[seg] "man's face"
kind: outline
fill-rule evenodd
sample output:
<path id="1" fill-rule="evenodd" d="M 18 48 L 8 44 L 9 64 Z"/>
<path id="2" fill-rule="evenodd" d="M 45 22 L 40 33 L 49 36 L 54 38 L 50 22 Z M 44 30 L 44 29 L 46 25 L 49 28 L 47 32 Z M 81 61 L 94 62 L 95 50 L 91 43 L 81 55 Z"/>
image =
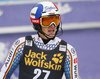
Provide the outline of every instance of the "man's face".
<path id="1" fill-rule="evenodd" d="M 60 15 L 53 15 L 51 16 L 45 16 L 41 17 L 41 24 L 42 32 L 45 33 L 45 35 L 41 34 L 40 35 L 43 39 L 52 38 L 54 37 L 57 29 L 58 24 L 59 26 L 60 20 Z M 46 38 L 45 36 L 46 35 Z"/>

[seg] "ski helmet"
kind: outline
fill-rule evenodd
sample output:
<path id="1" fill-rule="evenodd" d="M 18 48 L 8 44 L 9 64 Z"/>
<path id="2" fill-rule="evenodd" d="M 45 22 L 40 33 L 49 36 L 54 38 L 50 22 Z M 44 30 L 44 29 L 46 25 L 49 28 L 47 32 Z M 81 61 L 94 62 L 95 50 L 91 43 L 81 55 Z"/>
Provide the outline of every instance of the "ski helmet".
<path id="1" fill-rule="evenodd" d="M 59 16 L 59 21 L 53 23 L 55 23 L 57 27 L 57 29 L 56 34 L 54 35 L 56 35 L 59 29 L 60 24 L 61 20 L 59 11 L 56 5 L 53 3 L 49 1 L 42 1 L 44 2 L 40 2 L 35 5 L 32 9 L 30 14 L 30 18 L 33 25 L 33 28 L 39 32 L 45 35 L 45 33 L 43 32 L 41 27 L 44 26 L 42 22 L 42 19 L 40 18 L 47 16 L 45 17 L 50 17 Z M 45 22 L 44 21 L 44 23 L 45 23 Z M 62 29 L 62 28 L 61 27 L 61 29 Z"/>

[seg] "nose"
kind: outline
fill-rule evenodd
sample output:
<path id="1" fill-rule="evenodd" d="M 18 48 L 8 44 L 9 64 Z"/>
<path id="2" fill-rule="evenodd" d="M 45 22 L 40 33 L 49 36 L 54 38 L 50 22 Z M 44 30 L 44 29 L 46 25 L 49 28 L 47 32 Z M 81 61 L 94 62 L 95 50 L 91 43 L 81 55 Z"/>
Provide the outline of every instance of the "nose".
<path id="1" fill-rule="evenodd" d="M 54 28 L 55 26 L 56 25 L 52 24 L 51 23 L 50 28 Z"/>

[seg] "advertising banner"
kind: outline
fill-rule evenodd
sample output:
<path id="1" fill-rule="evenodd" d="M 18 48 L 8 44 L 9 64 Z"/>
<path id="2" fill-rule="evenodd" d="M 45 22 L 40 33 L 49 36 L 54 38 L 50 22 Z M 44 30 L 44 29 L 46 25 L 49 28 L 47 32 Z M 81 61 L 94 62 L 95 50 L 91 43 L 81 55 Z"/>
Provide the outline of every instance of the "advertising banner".
<path id="1" fill-rule="evenodd" d="M 55 2 L 59 9 L 61 14 L 61 19 L 63 24 L 70 23 L 75 23 L 90 22 L 99 22 L 100 20 L 100 18 L 98 17 L 100 13 L 100 1 L 81 1 L 79 2 Z M 30 4 L 20 4 L 10 5 L 12 4 L 8 5 L 10 4 L 6 5 L 0 5 L 0 27 L 11 27 L 18 26 L 31 25 L 30 18 L 30 12 L 32 8 L 35 4 L 36 3 L 32 3 Z"/>

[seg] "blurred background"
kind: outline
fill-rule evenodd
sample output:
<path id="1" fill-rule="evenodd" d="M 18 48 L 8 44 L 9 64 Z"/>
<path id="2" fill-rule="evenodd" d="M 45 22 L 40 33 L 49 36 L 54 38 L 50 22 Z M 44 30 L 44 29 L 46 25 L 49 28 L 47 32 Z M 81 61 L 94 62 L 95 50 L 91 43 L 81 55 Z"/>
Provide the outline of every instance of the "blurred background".
<path id="1" fill-rule="evenodd" d="M 99 79 L 100 77 L 100 55 L 100 1 L 98 0 L 48 0 L 54 2 L 58 7 L 60 11 L 61 15 L 62 25 L 64 32 L 62 36 L 59 37 L 61 38 L 70 44 L 76 49 L 78 57 L 79 71 L 79 72 L 81 79 Z M 32 8 L 36 3 L 40 1 L 45 1 L 43 0 L 0 0 L 0 70 L 1 68 L 7 55 L 8 51 L 10 48 L 12 44 L 17 38 L 29 35 L 36 34 L 36 33 L 32 27 L 32 25 L 30 21 L 30 12 Z M 18 79 L 18 67 L 12 76 L 11 79 Z"/>

